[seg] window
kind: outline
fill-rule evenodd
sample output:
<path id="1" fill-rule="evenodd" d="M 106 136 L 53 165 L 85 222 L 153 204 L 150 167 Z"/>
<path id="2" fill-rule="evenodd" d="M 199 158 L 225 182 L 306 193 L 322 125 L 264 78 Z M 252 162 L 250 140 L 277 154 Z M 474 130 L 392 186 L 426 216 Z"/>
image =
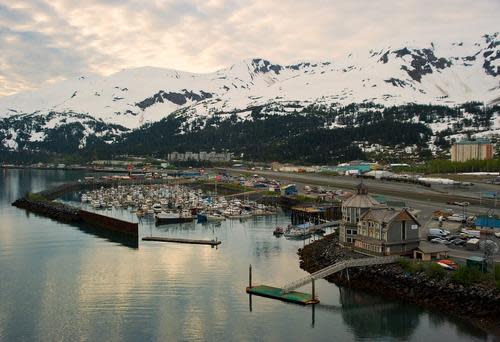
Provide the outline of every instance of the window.
<path id="1" fill-rule="evenodd" d="M 405 240 L 406 238 L 406 229 L 405 225 L 406 227 L 405 221 L 402 221 L 401 224 L 401 232 L 402 240 Z"/>

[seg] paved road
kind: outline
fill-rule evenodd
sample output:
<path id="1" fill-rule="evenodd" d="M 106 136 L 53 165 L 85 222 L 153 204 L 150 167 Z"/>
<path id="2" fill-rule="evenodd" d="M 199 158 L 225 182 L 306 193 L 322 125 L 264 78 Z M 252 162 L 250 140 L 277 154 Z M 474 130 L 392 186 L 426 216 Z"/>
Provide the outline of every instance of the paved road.
<path id="1" fill-rule="evenodd" d="M 424 186 L 413 184 L 371 179 L 364 179 L 363 182 L 367 185 L 369 192 L 376 194 L 392 196 L 407 199 L 445 204 L 446 202 L 461 201 L 466 201 L 476 206 L 483 207 L 492 207 L 496 204 L 494 200 L 481 198 L 480 199 L 479 192 L 471 187 L 466 188 L 453 186 L 434 185 L 430 188 Z M 245 173 L 256 174 L 271 178 L 297 183 L 334 187 L 334 188 L 352 191 L 360 181 L 358 178 L 349 176 L 331 176 L 316 174 L 309 174 L 289 173 L 269 171 L 255 171 L 236 169 L 223 169 L 232 173 Z M 481 190 L 500 190 L 499 185 L 491 185 L 481 184 Z"/>
<path id="2" fill-rule="evenodd" d="M 458 247 L 456 248 L 450 248 L 449 255 L 451 257 L 463 259 L 467 259 L 468 257 L 475 256 L 483 256 L 483 253 L 480 251 L 470 251 L 463 248 Z M 494 260 L 496 263 L 500 263 L 500 254 L 496 254 Z"/>

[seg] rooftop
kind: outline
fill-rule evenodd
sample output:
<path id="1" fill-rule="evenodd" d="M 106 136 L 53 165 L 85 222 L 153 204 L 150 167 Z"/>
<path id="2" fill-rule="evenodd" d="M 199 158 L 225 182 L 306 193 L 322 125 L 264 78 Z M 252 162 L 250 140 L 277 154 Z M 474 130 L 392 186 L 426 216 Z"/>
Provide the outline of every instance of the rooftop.
<path id="1" fill-rule="evenodd" d="M 479 139 L 471 140 L 463 140 L 455 143 L 455 144 L 460 145 L 465 145 L 482 144 L 490 144 L 490 142 L 488 139 L 480 138 Z"/>
<path id="2" fill-rule="evenodd" d="M 435 243 L 437 244 L 426 242 L 428 241 L 422 241 L 419 243 L 418 250 L 419 250 L 424 253 L 428 254 L 433 253 L 448 252 L 449 250 L 450 249 L 446 246 L 441 244 Z"/>

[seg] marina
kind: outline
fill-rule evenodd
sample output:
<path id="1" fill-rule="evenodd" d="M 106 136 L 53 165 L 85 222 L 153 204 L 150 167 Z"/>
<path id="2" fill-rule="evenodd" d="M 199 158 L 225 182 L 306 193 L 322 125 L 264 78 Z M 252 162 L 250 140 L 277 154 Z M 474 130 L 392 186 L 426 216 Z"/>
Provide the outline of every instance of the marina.
<path id="1" fill-rule="evenodd" d="M 275 214 L 276 208 L 255 202 L 245 198 L 241 199 L 234 194 L 228 196 L 204 193 L 202 189 L 195 189 L 188 186 L 163 184 L 142 185 L 119 185 L 108 188 L 101 188 L 81 193 L 81 201 L 84 207 L 90 207 L 96 210 L 109 210 L 113 208 L 120 208 L 136 213 L 137 217 L 153 216 L 158 225 L 191 222 L 195 220 L 201 222 L 208 222 L 221 221 L 227 219 L 244 219 L 256 216 L 263 216 Z"/>

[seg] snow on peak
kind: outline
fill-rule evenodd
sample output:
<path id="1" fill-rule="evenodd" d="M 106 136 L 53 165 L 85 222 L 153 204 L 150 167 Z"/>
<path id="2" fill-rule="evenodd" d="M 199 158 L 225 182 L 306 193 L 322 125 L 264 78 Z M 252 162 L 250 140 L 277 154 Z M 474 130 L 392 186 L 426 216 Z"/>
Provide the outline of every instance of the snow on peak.
<path id="1" fill-rule="evenodd" d="M 192 116 L 208 116 L 247 108 L 272 102 L 292 102 L 306 105 L 314 102 L 343 104 L 369 102 L 392 105 L 412 102 L 423 103 L 455 104 L 473 100 L 491 103 L 500 100 L 500 88 L 499 84 L 500 64 L 499 33 L 483 35 L 475 41 L 431 42 L 425 43 L 407 42 L 398 46 L 394 44 L 375 49 L 347 54 L 332 61 L 303 61 L 291 64 L 281 64 L 259 57 L 247 59 L 223 69 L 210 73 L 200 74 L 155 67 L 145 67 L 123 70 L 107 77 L 88 75 L 49 85 L 37 90 L 0 98 L 0 117 L 35 113 L 46 116 L 50 112 L 86 114 L 107 123 L 114 123 L 130 128 L 136 128 L 145 123 L 157 121 L 180 109 Z"/>

